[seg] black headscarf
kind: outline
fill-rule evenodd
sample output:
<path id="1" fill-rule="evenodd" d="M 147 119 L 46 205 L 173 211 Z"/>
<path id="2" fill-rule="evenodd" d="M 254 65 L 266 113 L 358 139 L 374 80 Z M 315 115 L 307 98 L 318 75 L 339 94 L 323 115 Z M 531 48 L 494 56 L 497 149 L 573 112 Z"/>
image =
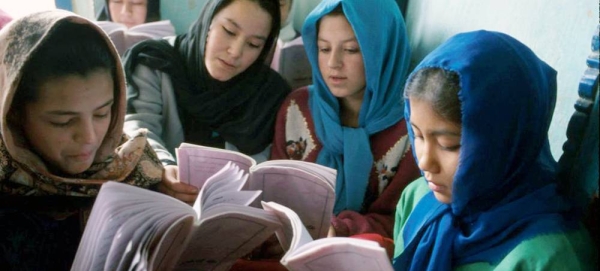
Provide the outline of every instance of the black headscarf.
<path id="1" fill-rule="evenodd" d="M 272 28 L 260 55 L 251 66 L 228 81 L 221 82 L 212 78 L 206 69 L 204 62 L 204 52 L 208 30 L 214 15 L 232 0 L 210 0 L 203 9 L 200 16 L 187 33 L 177 36 L 174 47 L 164 40 L 150 40 L 139 43 L 126 52 L 123 60 L 128 82 L 128 113 L 135 113 L 135 109 L 130 102 L 137 97 L 139 90 L 132 80 L 132 75 L 138 63 L 166 73 L 170 76 L 175 93 L 186 142 L 205 145 L 219 145 L 226 141 L 231 143 L 244 153 L 252 155 L 261 151 L 271 143 L 276 113 L 283 100 L 290 91 L 290 87 L 281 76 L 263 63 L 277 37 L 280 22 L 278 0 L 260 0 L 264 1 L 272 1 L 274 5 Z M 220 136 L 215 139 L 213 131 Z"/>
<path id="2" fill-rule="evenodd" d="M 147 11 L 145 23 L 150 22 L 158 21 L 161 19 L 160 12 L 160 0 L 147 0 Z M 109 0 L 105 0 L 105 5 L 100 10 L 96 16 L 96 20 L 101 21 L 112 21 L 109 8 Z"/>

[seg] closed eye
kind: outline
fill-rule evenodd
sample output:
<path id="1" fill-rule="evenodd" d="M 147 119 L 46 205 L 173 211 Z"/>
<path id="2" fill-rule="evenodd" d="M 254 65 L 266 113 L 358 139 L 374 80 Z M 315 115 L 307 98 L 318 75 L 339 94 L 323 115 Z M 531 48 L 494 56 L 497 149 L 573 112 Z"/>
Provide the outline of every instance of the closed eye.
<path id="1" fill-rule="evenodd" d="M 322 47 L 324 48 L 319 48 L 318 51 L 323 53 L 327 53 L 331 51 L 331 50 L 330 48 Z"/>
<path id="2" fill-rule="evenodd" d="M 441 149 L 445 151 L 448 151 L 453 152 L 458 150 L 462 147 L 461 146 L 459 143 L 458 145 L 452 146 L 447 147 L 445 146 L 440 145 Z"/>
<path id="3" fill-rule="evenodd" d="M 252 48 L 257 49 L 261 47 L 261 45 L 252 43 L 250 42 L 248 42 L 248 45 Z"/>
<path id="4" fill-rule="evenodd" d="M 235 36 L 235 33 L 229 30 L 225 27 L 223 27 L 223 30 L 230 36 Z"/>
<path id="5" fill-rule="evenodd" d="M 108 113 L 102 114 L 97 114 L 93 116 L 100 119 L 101 119 L 105 118 L 109 116 L 109 111 Z"/>
<path id="6" fill-rule="evenodd" d="M 72 119 L 69 120 L 65 122 L 52 122 L 51 120 L 50 124 L 55 127 L 62 128 L 67 127 L 73 123 Z"/>

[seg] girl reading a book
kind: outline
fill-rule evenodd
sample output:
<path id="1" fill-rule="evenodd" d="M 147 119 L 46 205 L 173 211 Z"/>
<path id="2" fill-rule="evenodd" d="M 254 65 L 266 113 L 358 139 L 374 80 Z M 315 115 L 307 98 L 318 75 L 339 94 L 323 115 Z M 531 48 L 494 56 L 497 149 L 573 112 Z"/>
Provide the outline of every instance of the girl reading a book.
<path id="1" fill-rule="evenodd" d="M 105 33 L 92 22 L 67 11 L 55 10 L 31 14 L 16 20 L 0 31 L 0 91 L 2 99 L 0 125 L 1 129 L 0 146 L 0 270 L 68 270 L 75 254 L 87 216 L 100 186 L 110 180 L 146 188 L 156 187 L 162 178 L 163 167 L 148 143 L 144 131 L 132 132 L 130 137 L 124 135 L 123 126 L 125 111 L 125 79 L 118 55 Z"/>
<path id="2" fill-rule="evenodd" d="M 304 25 L 302 35 L 313 73 L 313 85 L 293 91 L 287 98 L 278 113 L 271 159 L 294 159 L 314 162 L 337 169 L 336 198 L 332 223 L 332 235 L 349 236 L 366 233 L 374 233 L 391 239 L 394 221 L 395 206 L 404 187 L 420 175 L 410 151 L 406 125 L 403 116 L 402 91 L 409 63 L 409 45 L 404 22 L 397 5 L 393 0 L 374 1 L 352 0 L 324 0 L 308 16 Z"/>
<path id="3" fill-rule="evenodd" d="M 250 155 L 259 162 L 267 159 L 270 150 L 276 113 L 281 103 L 290 90 L 283 78 L 265 64 L 265 60 L 277 37 L 280 25 L 279 0 L 210 0 L 206 4 L 199 18 L 186 33 L 172 39 L 145 41 L 137 44 L 124 56 L 124 64 L 128 80 L 127 114 L 125 124 L 126 131 L 148 128 L 150 143 L 163 163 L 173 183 L 178 183 L 175 150 L 182 142 L 235 150 Z M 162 186 L 161 190 L 169 193 L 187 195 L 190 201 L 195 200 L 195 194 Z"/>
<path id="4" fill-rule="evenodd" d="M 160 13 L 160 0 L 105 0 L 105 4 L 97 15 L 97 20 L 102 21 L 112 21 L 126 25 L 128 28 L 145 23 L 157 21 L 161 20 Z"/>
<path id="5" fill-rule="evenodd" d="M 429 54 L 409 77 L 405 90 L 405 118 L 409 124 L 409 133 L 414 154 L 423 177 L 410 184 L 404 191 L 397 208 L 395 232 L 394 270 L 596 270 L 597 256 L 587 232 L 580 224 L 579 215 L 583 212 L 573 207 L 572 201 L 557 191 L 556 163 L 549 149 L 548 132 L 556 100 L 556 71 L 541 60 L 526 46 L 508 35 L 496 32 L 477 31 L 455 35 Z"/>

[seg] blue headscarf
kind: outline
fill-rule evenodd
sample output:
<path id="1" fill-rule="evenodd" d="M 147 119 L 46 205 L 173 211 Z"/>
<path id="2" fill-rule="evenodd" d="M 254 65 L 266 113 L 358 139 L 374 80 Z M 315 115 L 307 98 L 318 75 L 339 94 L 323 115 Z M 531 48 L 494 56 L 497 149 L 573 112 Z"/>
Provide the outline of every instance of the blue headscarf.
<path id="1" fill-rule="evenodd" d="M 324 146 L 317 158 L 317 163 L 337 169 L 335 214 L 346 209 L 357 211 L 361 210 L 371 170 L 373 166 L 373 159 L 369 140 L 370 136 L 395 124 L 403 118 L 402 112 L 404 105 L 401 97 L 409 63 L 409 46 L 404 21 L 397 5 L 393 0 L 368 1 L 360 0 L 324 0 L 307 16 L 303 29 L 302 36 L 313 72 L 313 85 L 309 86 L 309 104 L 315 127 L 317 137 Z M 359 128 L 343 127 L 340 120 L 340 106 L 337 98 L 331 94 L 320 72 L 318 64 L 317 35 L 317 22 L 339 5 L 342 6 L 345 15 L 354 31 L 360 47 L 365 67 L 366 88 L 359 116 Z"/>
<path id="2" fill-rule="evenodd" d="M 498 32 L 477 31 L 455 35 L 428 55 L 414 71 L 426 68 L 439 68 L 456 72 L 460 78 L 459 99 L 461 103 L 462 121 L 462 133 L 458 167 L 454 178 L 452 204 L 443 204 L 436 200 L 431 191 L 417 205 L 411 214 L 403 231 L 404 251 L 394 261 L 395 270 L 448 270 L 467 263 L 486 262 L 495 265 L 522 241 L 541 234 L 561 232 L 578 225 L 567 215 L 570 206 L 556 191 L 556 163 L 551 154 L 547 135 L 556 101 L 556 71 L 541 60 L 526 46 L 510 36 Z M 410 121 L 410 104 L 406 103 L 405 118 Z M 410 141 L 414 145 L 413 129 L 408 125 Z"/>

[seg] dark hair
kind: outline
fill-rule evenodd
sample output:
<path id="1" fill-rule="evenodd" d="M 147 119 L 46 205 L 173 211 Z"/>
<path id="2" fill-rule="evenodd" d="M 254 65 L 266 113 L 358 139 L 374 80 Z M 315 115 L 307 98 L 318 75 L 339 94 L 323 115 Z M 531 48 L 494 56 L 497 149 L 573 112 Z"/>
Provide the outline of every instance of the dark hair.
<path id="1" fill-rule="evenodd" d="M 36 50 L 34 50 L 31 57 L 24 65 L 21 78 L 10 109 L 18 122 L 26 104 L 37 101 L 39 97 L 39 88 L 41 84 L 49 79 L 73 75 L 86 76 L 95 71 L 104 70 L 110 72 L 114 86 L 114 101 L 112 112 L 116 112 L 119 94 L 119 84 L 116 79 L 116 68 L 117 62 L 106 41 L 101 35 L 99 31 L 88 25 L 68 21 L 58 22 L 49 35 Z M 112 114 L 113 118 L 110 123 L 115 123 L 116 114 Z"/>
<path id="2" fill-rule="evenodd" d="M 147 0 L 147 8 L 146 21 L 144 22 L 152 22 L 161 20 L 160 11 L 160 0 Z"/>
<path id="3" fill-rule="evenodd" d="M 271 16 L 272 22 L 270 31 L 267 39 L 268 49 L 266 45 L 265 47 L 257 59 L 265 59 L 267 54 L 269 54 L 272 46 L 273 48 L 279 32 L 281 24 L 281 18 L 279 0 L 244 0 L 256 3 Z M 242 1 L 240 0 L 223 0 L 215 9 L 212 16 L 214 17 L 217 14 L 223 9 L 228 6 L 235 1 Z"/>
<path id="4" fill-rule="evenodd" d="M 430 102 L 435 112 L 441 117 L 457 124 L 462 124 L 461 105 L 458 94 L 460 90 L 460 76 L 455 72 L 439 68 L 425 68 L 416 72 L 408 81 L 404 91 L 404 96 L 407 100 L 412 98 Z"/>
<path id="5" fill-rule="evenodd" d="M 336 16 L 340 15 L 345 16 L 342 5 L 340 3 L 338 6 L 334 8 L 331 12 L 325 15 L 326 16 Z M 319 30 L 322 17 L 317 21 L 316 25 L 317 35 L 318 35 Z"/>

